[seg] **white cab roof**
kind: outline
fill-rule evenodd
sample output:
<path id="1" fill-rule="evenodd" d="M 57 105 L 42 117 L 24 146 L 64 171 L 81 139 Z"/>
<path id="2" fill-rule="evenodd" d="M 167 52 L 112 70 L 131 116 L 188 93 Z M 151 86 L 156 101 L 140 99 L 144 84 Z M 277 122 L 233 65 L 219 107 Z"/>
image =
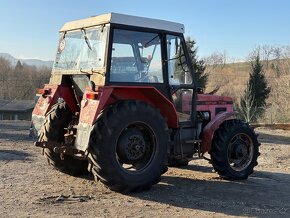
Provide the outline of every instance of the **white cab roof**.
<path id="1" fill-rule="evenodd" d="M 139 27 L 150 28 L 154 29 L 180 33 L 184 33 L 184 26 L 183 24 L 167 21 L 156 19 L 147 18 L 128 15 L 113 13 L 109 13 L 107 14 L 106 14 L 95 16 L 85 19 L 73 21 L 67 23 L 60 29 L 60 33 L 61 32 L 78 29 L 82 28 L 95 26 L 103 24 L 110 23 L 126 25 Z"/>

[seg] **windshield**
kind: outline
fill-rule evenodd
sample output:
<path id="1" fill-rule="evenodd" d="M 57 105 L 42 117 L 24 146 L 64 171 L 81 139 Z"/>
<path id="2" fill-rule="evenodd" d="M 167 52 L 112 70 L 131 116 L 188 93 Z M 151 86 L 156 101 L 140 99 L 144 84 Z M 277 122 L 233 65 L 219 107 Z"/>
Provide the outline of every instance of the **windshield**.
<path id="1" fill-rule="evenodd" d="M 60 40 L 56 57 L 53 68 L 55 70 L 92 70 L 98 68 L 104 67 L 104 61 L 106 44 L 107 36 L 107 27 L 95 27 L 88 29 L 81 29 L 79 30 L 66 32 L 61 34 Z"/>

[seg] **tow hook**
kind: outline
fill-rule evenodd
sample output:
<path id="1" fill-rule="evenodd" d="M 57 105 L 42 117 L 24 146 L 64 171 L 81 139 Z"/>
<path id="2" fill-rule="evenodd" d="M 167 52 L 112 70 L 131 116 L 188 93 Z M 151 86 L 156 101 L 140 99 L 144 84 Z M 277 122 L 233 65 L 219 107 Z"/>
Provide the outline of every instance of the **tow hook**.
<path id="1" fill-rule="evenodd" d="M 52 142 L 36 142 L 33 144 L 37 147 L 46 148 L 53 150 L 56 153 L 60 154 L 60 156 L 62 160 L 64 159 L 64 155 L 68 155 L 72 156 L 79 155 L 78 157 L 80 158 L 85 156 L 85 152 L 81 150 L 79 150 L 69 145 L 66 145 L 62 143 Z"/>

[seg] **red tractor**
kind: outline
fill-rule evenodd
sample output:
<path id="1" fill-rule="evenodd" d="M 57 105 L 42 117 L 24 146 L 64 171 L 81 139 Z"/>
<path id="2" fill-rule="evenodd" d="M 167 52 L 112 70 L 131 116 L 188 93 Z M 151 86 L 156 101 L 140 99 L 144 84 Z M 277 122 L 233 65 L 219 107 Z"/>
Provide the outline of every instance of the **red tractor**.
<path id="1" fill-rule="evenodd" d="M 38 91 L 39 98 L 32 115 L 33 129 L 38 138 L 36 146 L 41 147 L 49 163 L 62 172 L 74 175 L 90 171 L 95 177 L 112 190 L 123 192 L 128 192 L 144 190 L 159 182 L 162 174 L 167 171 L 167 166 L 187 165 L 194 155 L 202 157 L 208 152 L 210 158 L 206 158 L 211 162 L 215 170 L 222 178 L 231 180 L 246 179 L 252 172 L 257 163 L 259 145 L 256 134 L 248 124 L 238 119 L 233 109 L 233 100 L 229 97 L 202 94 L 194 78 L 194 73 L 184 37 L 184 26 L 181 24 L 160 20 L 111 13 L 66 23 L 60 31 L 60 40 L 49 84 Z"/>

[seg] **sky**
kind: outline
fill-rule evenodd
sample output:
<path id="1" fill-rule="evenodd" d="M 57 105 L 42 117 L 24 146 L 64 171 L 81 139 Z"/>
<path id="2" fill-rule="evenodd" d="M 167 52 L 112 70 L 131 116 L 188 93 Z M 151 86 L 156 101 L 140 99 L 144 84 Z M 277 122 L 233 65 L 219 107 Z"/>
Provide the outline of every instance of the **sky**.
<path id="1" fill-rule="evenodd" d="M 258 45 L 290 45 L 290 1 L 286 0 L 169 0 L 165 1 L 161 0 L 86 0 L 8 0 L 0 0 L 0 52 L 8 53 L 18 58 L 36 58 L 44 60 L 53 60 L 56 53 L 56 49 L 58 41 L 58 31 L 64 23 L 73 20 L 81 19 L 100 14 L 112 12 L 160 19 L 178 22 L 185 24 L 185 36 L 189 36 L 197 41 L 198 51 L 199 57 L 205 57 L 215 52 L 225 52 L 228 57 L 233 57 L 237 59 L 244 59 L 252 49 Z"/>

